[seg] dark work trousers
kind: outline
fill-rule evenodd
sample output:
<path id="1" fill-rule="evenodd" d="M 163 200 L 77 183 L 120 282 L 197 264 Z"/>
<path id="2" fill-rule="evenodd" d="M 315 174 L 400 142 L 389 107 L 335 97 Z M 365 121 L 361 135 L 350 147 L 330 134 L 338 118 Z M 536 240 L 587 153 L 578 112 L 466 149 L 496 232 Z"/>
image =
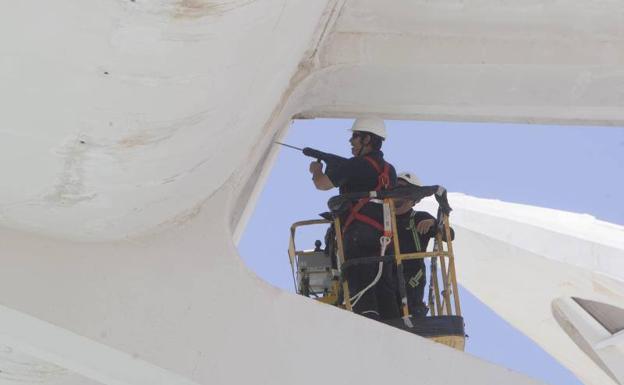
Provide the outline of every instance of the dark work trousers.
<path id="1" fill-rule="evenodd" d="M 377 320 L 384 320 L 398 318 L 400 314 L 398 305 L 396 301 L 396 286 L 393 271 L 393 262 L 385 262 L 383 266 L 382 275 L 377 284 L 368 290 L 357 303 L 352 310 L 356 313 Z M 381 233 L 373 227 L 355 220 L 348 228 L 344 236 L 345 259 L 350 260 L 358 258 L 380 256 L 380 239 Z M 378 273 L 379 263 L 375 262 L 368 264 L 362 264 L 349 267 L 344 273 L 347 280 L 351 298 L 372 283 Z M 386 255 L 392 254 L 392 249 L 388 248 Z"/>
<path id="2" fill-rule="evenodd" d="M 423 302 L 425 286 L 426 286 L 426 271 L 425 264 L 423 259 L 417 259 L 413 260 L 407 260 L 403 262 L 403 267 L 406 291 L 406 295 L 408 302 L 409 313 L 415 316 L 423 315 L 424 311 L 426 315 L 426 308 Z"/>

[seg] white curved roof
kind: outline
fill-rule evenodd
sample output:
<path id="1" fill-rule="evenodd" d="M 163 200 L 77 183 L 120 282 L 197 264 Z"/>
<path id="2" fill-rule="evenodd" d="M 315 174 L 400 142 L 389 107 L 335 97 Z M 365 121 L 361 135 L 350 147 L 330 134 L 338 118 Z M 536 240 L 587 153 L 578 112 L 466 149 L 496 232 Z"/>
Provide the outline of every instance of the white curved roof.
<path id="1" fill-rule="evenodd" d="M 397 118 L 536 122 L 624 124 L 622 11 L 618 2 L 592 1 L 559 2 L 539 1 L 520 2 L 398 1 L 389 6 L 377 0 L 296 2 L 276 1 L 131 1 L 94 4 L 63 0 L 52 4 L 24 1 L 11 5 L 0 17 L 2 67 L 0 97 L 4 107 L 0 119 L 3 188 L 0 192 L 0 225 L 73 239 L 102 240 L 128 237 L 181 221 L 228 179 L 237 184 L 267 149 L 268 140 L 294 113 L 309 116 L 348 116 L 376 114 Z"/>

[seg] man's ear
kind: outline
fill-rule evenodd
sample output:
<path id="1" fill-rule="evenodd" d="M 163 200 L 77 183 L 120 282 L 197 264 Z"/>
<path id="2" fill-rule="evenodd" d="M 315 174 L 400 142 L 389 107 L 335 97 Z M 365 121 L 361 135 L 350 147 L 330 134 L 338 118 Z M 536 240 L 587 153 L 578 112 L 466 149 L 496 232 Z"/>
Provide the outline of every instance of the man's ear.
<path id="1" fill-rule="evenodd" d="M 370 135 L 366 134 L 366 136 L 365 134 L 362 140 L 362 144 L 365 145 L 369 145 L 371 143 L 371 139 L 372 140 Z"/>

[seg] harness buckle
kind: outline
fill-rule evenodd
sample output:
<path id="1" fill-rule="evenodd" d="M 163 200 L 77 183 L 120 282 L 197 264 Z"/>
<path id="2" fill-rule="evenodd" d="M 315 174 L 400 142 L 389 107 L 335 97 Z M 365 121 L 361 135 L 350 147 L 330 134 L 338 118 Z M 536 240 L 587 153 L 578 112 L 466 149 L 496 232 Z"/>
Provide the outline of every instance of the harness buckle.
<path id="1" fill-rule="evenodd" d="M 384 235 L 380 237 L 381 252 L 381 256 L 385 256 L 385 253 L 387 248 L 391 241 L 391 238 L 388 236 Z"/>

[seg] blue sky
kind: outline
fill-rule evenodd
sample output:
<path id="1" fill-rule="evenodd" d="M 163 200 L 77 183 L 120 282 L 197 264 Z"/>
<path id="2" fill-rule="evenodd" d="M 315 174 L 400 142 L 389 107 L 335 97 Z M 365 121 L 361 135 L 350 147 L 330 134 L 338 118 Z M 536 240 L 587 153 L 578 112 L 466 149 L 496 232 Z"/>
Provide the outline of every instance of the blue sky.
<path id="1" fill-rule="evenodd" d="M 388 136 L 383 149 L 387 159 L 394 164 L 398 172 L 408 170 L 417 174 L 424 184 L 442 184 L 450 191 L 462 192 L 474 196 L 590 214 L 602 220 L 624 225 L 624 127 L 571 127 L 511 124 L 453 123 L 403 121 L 387 121 Z M 292 275 L 286 251 L 290 226 L 294 221 L 317 218 L 317 214 L 326 210 L 326 201 L 337 191 L 323 192 L 314 189 L 308 169 L 311 159 L 294 150 L 282 148 L 239 245 L 239 252 L 250 268 L 266 281 L 285 290 L 293 291 Z M 573 375 L 464 289 L 461 300 L 469 337 L 466 350 L 475 355 L 524 373 L 553 385 L 581 384 Z M 347 130 L 353 120 L 295 120 L 284 141 L 299 147 L 311 147 L 344 156 L 350 156 Z M 315 239 L 322 239 L 325 228 L 320 226 L 303 232 L 297 237 L 301 248 L 312 248 Z"/>

